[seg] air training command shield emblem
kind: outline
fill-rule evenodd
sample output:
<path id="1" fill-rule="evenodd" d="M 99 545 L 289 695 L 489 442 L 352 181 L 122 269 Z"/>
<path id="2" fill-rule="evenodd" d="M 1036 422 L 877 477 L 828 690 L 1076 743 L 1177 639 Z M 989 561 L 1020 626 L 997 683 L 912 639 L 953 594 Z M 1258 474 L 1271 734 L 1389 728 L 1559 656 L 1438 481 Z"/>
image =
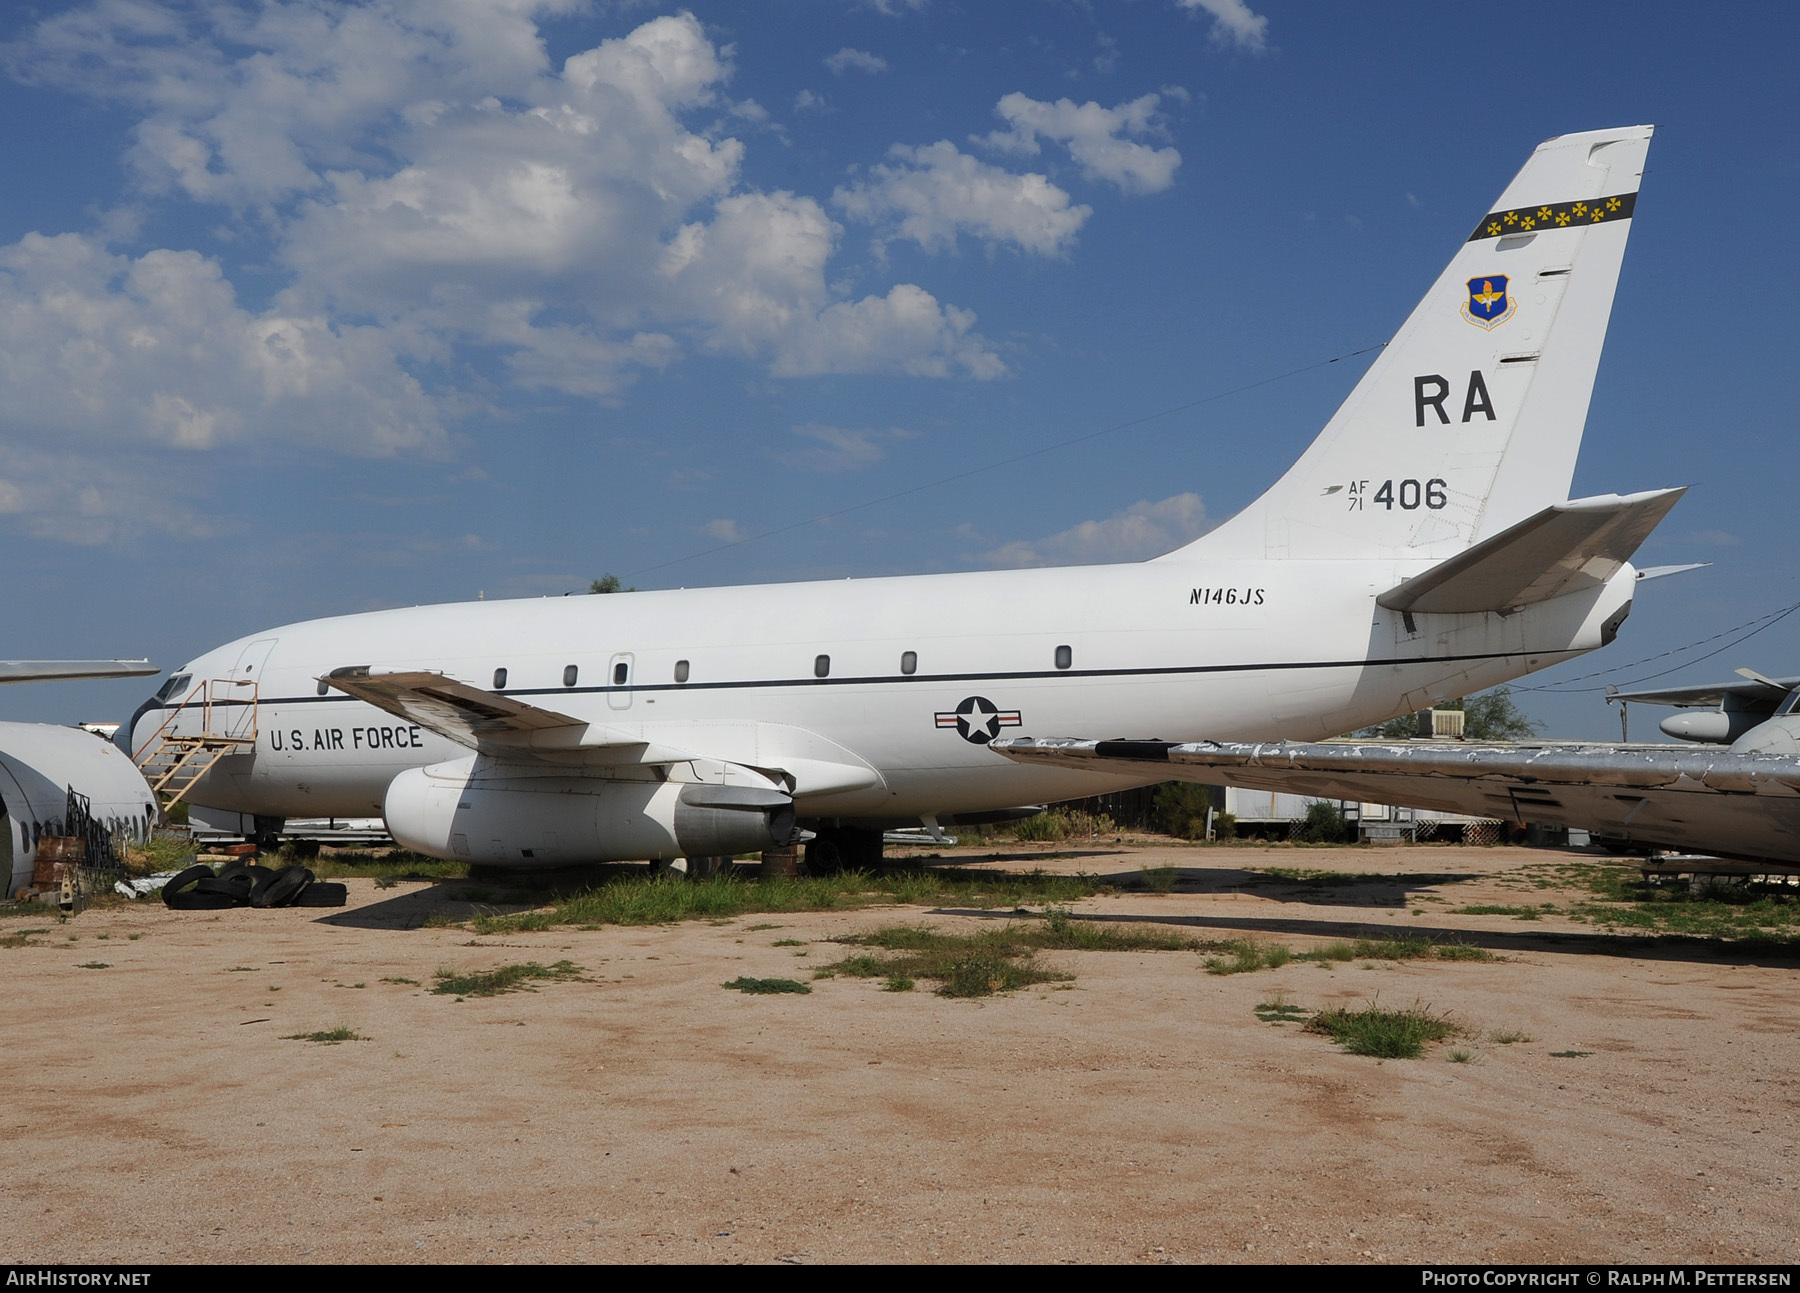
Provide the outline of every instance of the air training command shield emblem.
<path id="1" fill-rule="evenodd" d="M 1462 316 L 1469 322 L 1490 331 L 1511 316 L 1516 308 L 1516 303 L 1509 295 L 1507 289 L 1509 277 L 1505 275 L 1490 275 L 1468 280 L 1468 299 L 1461 309 Z"/>

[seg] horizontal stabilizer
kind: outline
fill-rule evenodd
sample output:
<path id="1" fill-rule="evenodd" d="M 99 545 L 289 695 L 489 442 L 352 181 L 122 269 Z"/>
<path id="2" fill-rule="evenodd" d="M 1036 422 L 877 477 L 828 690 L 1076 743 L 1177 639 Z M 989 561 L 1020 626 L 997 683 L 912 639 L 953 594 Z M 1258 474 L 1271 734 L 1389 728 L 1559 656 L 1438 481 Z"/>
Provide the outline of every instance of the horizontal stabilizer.
<path id="1" fill-rule="evenodd" d="M 1637 703 L 1688 708 L 1694 707 L 1757 710 L 1773 713 L 1795 688 L 1800 688 L 1800 678 L 1764 678 L 1758 675 L 1741 682 L 1719 683 L 1650 690 L 1609 693 L 1609 699 Z"/>
<path id="2" fill-rule="evenodd" d="M 1401 612 L 1440 613 L 1505 612 L 1563 595 L 1599 587 L 1616 574 L 1687 489 L 1682 487 L 1627 495 L 1605 495 L 1553 505 L 1387 591 L 1376 599 L 1381 606 Z"/>

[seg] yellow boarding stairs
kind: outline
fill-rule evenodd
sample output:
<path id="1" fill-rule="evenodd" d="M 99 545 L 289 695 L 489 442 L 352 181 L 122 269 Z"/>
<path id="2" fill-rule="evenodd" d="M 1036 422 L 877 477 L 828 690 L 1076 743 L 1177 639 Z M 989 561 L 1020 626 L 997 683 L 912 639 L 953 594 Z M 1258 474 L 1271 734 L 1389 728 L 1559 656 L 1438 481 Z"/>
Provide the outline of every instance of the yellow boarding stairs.
<path id="1" fill-rule="evenodd" d="M 206 680 L 196 685 L 133 756 L 166 814 L 219 760 L 231 754 L 252 752 L 257 738 L 258 695 L 255 681 L 224 678 Z"/>

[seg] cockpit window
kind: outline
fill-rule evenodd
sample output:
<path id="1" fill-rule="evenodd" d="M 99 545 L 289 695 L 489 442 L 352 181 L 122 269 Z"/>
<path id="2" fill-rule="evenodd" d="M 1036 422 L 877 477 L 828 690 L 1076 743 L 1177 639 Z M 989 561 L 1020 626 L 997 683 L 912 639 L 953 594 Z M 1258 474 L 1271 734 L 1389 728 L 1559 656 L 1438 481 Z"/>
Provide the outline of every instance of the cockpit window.
<path id="1" fill-rule="evenodd" d="M 191 680 L 191 674 L 180 674 L 171 677 L 156 694 L 156 701 L 163 702 L 184 692 Z"/>

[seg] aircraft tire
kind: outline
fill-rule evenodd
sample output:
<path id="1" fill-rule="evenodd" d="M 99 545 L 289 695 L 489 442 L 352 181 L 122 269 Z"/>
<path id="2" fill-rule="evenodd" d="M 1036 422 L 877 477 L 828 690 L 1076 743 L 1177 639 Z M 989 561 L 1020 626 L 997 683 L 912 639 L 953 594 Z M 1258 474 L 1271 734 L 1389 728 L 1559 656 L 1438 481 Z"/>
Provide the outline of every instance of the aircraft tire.
<path id="1" fill-rule="evenodd" d="M 259 908 L 268 908 L 292 905 L 304 890 L 315 878 L 309 869 L 298 866 L 290 866 L 282 869 L 255 887 L 251 899 L 251 906 Z"/>
<path id="2" fill-rule="evenodd" d="M 341 907 L 347 904 L 347 884 L 332 882 L 315 881 L 306 885 L 289 905 L 300 907 Z"/>
<path id="3" fill-rule="evenodd" d="M 229 876 L 211 877 L 201 877 L 194 886 L 193 892 L 197 894 L 222 896 L 230 900 L 231 905 L 249 905 L 254 886 L 254 879 L 239 872 Z"/>
<path id="4" fill-rule="evenodd" d="M 211 867 L 199 863 L 180 872 L 166 883 L 160 893 L 166 905 L 174 908 L 177 904 L 175 899 L 191 893 L 200 879 L 214 879 L 215 875 Z"/>

